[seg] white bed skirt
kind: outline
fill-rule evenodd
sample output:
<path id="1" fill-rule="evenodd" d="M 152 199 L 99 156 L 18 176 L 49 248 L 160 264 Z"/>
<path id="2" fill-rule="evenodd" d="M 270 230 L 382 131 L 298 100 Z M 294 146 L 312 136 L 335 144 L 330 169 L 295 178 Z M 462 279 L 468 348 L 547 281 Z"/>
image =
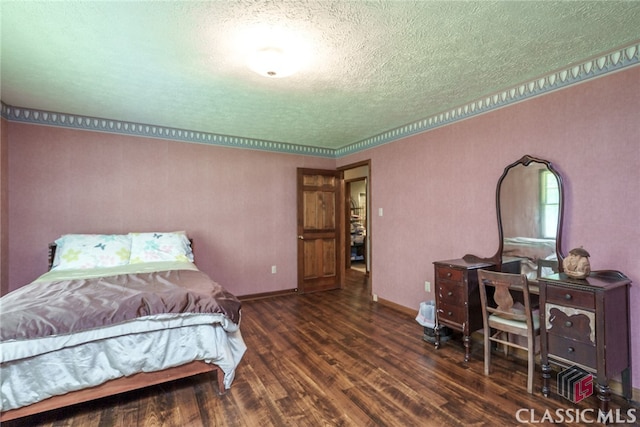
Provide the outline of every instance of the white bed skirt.
<path id="1" fill-rule="evenodd" d="M 2 363 L 0 376 L 2 401 L 1 411 L 19 408 L 54 396 L 85 388 L 99 385 L 107 381 L 141 372 L 151 372 L 181 365 L 197 360 L 201 360 L 218 365 L 224 371 L 224 388 L 230 388 L 237 366 L 246 350 L 239 328 L 232 331 L 226 330 L 220 323 L 188 325 L 178 321 L 178 326 L 150 331 L 124 334 L 76 344 L 40 354 Z"/>

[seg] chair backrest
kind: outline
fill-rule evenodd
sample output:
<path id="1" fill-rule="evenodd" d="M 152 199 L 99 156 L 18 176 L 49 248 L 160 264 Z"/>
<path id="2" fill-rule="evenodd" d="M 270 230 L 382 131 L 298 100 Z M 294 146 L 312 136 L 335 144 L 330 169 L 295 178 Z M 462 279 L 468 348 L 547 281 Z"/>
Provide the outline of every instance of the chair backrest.
<path id="1" fill-rule="evenodd" d="M 485 270 L 478 270 L 478 278 L 482 307 L 485 312 L 484 316 L 494 314 L 503 318 L 526 322 L 529 328 L 533 328 L 533 321 L 530 301 L 529 286 L 526 275 L 497 272 Z"/>

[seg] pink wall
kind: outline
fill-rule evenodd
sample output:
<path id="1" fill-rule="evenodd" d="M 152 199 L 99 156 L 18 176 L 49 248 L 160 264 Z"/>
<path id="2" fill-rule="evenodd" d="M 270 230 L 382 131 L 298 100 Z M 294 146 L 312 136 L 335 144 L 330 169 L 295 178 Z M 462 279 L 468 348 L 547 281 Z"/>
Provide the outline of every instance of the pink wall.
<path id="1" fill-rule="evenodd" d="M 131 231 L 159 231 L 186 230 L 194 240 L 196 259 L 199 267 L 238 296 L 296 288 L 296 167 L 334 168 L 336 160 L 202 145 L 9 122 L 9 209 L 10 225 L 9 248 L 9 288 L 14 289 L 27 283 L 46 271 L 47 244 L 64 233 L 125 233 Z M 271 274 L 271 265 L 277 265 L 277 274 Z"/>
<path id="2" fill-rule="evenodd" d="M 495 186 L 505 166 L 527 154 L 550 160 L 564 177 L 565 203 L 563 246 L 564 252 L 581 245 L 590 252 L 592 269 L 618 269 L 635 282 L 631 289 L 633 358 L 636 366 L 640 365 L 640 312 L 636 309 L 640 304 L 640 86 L 640 66 L 597 79 L 451 125 L 340 159 L 339 166 L 371 158 L 371 187 L 372 291 L 380 297 L 417 310 L 420 302 L 435 297 L 424 292 L 424 281 L 434 281 L 432 261 L 458 258 L 468 253 L 491 257 L 498 247 L 495 205 Z M 632 378 L 636 388 L 640 383 L 640 370 L 636 369 Z M 378 216 L 378 208 L 383 208 L 383 217 Z"/>

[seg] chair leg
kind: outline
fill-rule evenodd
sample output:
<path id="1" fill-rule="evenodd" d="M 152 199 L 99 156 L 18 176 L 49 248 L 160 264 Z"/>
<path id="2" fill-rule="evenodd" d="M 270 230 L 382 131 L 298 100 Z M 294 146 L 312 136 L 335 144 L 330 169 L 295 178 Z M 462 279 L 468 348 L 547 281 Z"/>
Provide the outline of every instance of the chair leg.
<path id="1" fill-rule="evenodd" d="M 533 383 L 535 371 L 535 346 L 533 337 L 528 337 L 528 368 L 527 389 L 529 394 L 533 394 Z"/>
<path id="2" fill-rule="evenodd" d="M 491 342 L 489 338 L 491 332 L 490 328 L 485 328 L 484 333 L 484 374 L 489 376 L 490 370 L 491 347 Z"/>
<path id="3" fill-rule="evenodd" d="M 508 359 L 510 346 L 508 345 L 503 345 L 503 349 L 505 357 L 506 359 L 507 357 Z M 511 336 L 508 332 L 504 332 L 503 335 L 503 339 L 508 342 L 510 342 L 510 338 Z"/>

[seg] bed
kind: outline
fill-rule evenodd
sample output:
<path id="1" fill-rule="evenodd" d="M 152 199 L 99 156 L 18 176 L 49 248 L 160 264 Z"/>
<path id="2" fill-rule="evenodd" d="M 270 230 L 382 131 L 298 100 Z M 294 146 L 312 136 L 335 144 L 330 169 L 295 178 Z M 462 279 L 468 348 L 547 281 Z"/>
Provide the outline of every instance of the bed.
<path id="1" fill-rule="evenodd" d="M 50 270 L 31 283 L 0 298 L 0 383 L 2 398 L 0 422 L 206 372 L 215 372 L 220 395 L 232 386 L 236 369 L 246 350 L 240 330 L 241 304 L 237 298 L 197 268 L 193 260 L 191 242 L 183 231 L 167 233 L 131 233 L 124 235 L 99 235 L 79 234 L 63 236 L 50 246 Z"/>

